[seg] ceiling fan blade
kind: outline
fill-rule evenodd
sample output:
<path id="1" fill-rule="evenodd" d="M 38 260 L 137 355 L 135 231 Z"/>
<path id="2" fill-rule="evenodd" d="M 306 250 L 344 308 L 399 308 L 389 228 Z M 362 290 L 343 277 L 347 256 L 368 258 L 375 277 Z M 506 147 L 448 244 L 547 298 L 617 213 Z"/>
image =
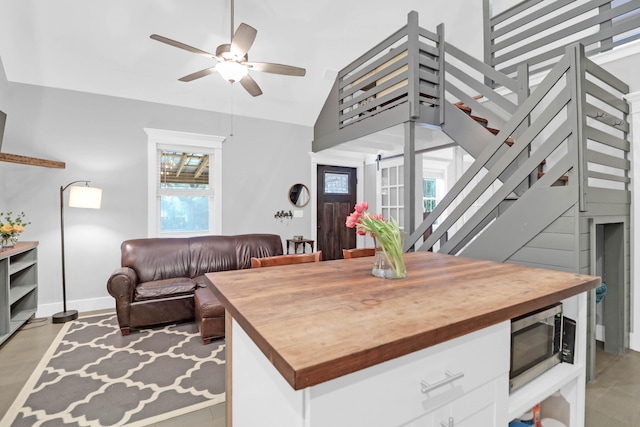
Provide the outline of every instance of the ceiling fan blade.
<path id="1" fill-rule="evenodd" d="M 305 76 L 306 70 L 303 68 L 280 64 L 259 62 L 245 62 L 245 65 L 249 66 L 254 70 L 263 72 L 293 76 Z"/>
<path id="2" fill-rule="evenodd" d="M 204 56 L 209 58 L 213 58 L 217 59 L 215 55 L 194 47 L 185 44 L 156 34 L 151 34 L 150 38 L 184 50 Z"/>
<path id="3" fill-rule="evenodd" d="M 251 76 L 247 74 L 240 81 L 240 83 L 249 93 L 250 94 L 255 97 L 261 95 L 262 93 L 261 89 L 255 81 Z"/>
<path id="4" fill-rule="evenodd" d="M 185 76 L 179 79 L 179 81 L 188 82 L 192 81 L 199 78 L 206 76 L 215 72 L 217 72 L 216 71 L 215 67 L 211 67 Z"/>
<path id="5" fill-rule="evenodd" d="M 233 37 L 231 42 L 231 46 L 230 50 L 232 54 L 240 58 L 246 55 L 248 51 L 252 45 L 255 39 L 257 34 L 257 30 L 247 24 L 241 23 L 237 29 Z"/>

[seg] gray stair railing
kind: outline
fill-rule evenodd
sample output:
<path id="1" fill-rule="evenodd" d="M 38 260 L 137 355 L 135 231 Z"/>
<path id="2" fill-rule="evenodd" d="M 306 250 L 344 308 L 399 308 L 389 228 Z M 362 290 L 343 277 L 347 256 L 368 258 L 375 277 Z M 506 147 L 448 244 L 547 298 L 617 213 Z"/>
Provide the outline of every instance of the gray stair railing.
<path id="1" fill-rule="evenodd" d="M 440 252 L 458 254 L 480 234 L 491 228 L 498 229 L 499 217 L 495 217 L 501 205 L 531 174 L 536 173 L 539 165 L 549 159 L 545 175 L 531 186 L 512 206 L 531 202 L 536 197 L 527 197 L 529 192 L 550 188 L 567 174 L 569 178 L 566 187 L 550 190 L 567 206 L 582 200 L 588 193 L 589 177 L 627 183 L 628 164 L 625 153 L 627 124 L 626 117 L 627 106 L 620 96 L 627 89 L 624 84 L 590 61 L 586 59 L 583 47 L 571 46 L 560 60 L 501 130 L 431 213 L 407 239 L 407 248 L 414 246 L 430 226 L 434 230 L 418 249 L 426 250 L 437 244 Z M 618 148 L 623 154 L 607 154 L 587 146 L 587 141 L 597 139 L 603 144 Z M 528 149 L 527 159 L 503 182 L 498 177 Z M 504 140 L 525 123 L 530 123 L 508 150 L 501 150 Z M 619 168 L 621 172 L 597 172 L 592 165 L 595 161 L 604 166 Z M 613 130 L 609 133 L 600 126 L 586 126 L 594 120 Z M 542 210 L 538 205 L 517 208 L 532 212 Z M 605 82 L 614 89 L 608 90 L 598 83 L 596 77 Z M 438 243 L 444 236 L 448 236 L 446 243 Z M 489 167 L 489 161 L 492 157 L 495 162 Z M 585 101 L 592 98 L 597 99 L 590 103 Z"/>
<path id="2" fill-rule="evenodd" d="M 314 127 L 314 140 L 311 148 L 315 152 L 412 120 L 438 125 L 441 121 L 440 103 L 441 91 L 441 64 L 439 59 L 442 54 L 441 34 L 431 32 L 419 27 L 417 12 L 413 11 L 408 14 L 407 24 L 338 72 L 337 78 Z"/>
<path id="3" fill-rule="evenodd" d="M 492 0 L 483 0 L 484 24 L 485 62 L 508 75 L 515 73 L 518 65 L 527 61 L 533 73 L 551 68 L 569 45 L 579 43 L 585 46 L 586 56 L 591 56 L 640 38 L 640 2 L 636 0 L 615 2 L 611 0 L 525 0 L 500 13 L 492 15 L 491 6 Z"/>

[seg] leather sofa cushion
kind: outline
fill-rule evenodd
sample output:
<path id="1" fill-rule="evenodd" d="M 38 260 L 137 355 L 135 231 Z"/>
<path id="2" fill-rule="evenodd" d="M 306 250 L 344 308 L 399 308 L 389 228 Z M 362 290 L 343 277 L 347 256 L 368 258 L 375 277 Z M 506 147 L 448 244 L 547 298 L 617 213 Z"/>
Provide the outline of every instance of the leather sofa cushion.
<path id="1" fill-rule="evenodd" d="M 280 236 L 269 234 L 246 234 L 235 236 L 237 263 L 237 269 L 244 269 L 251 268 L 251 257 L 260 258 L 279 255 L 283 255 L 283 248 Z"/>
<path id="2" fill-rule="evenodd" d="M 189 238 L 148 238 L 128 240 L 121 244 L 121 266 L 132 268 L 136 273 L 141 283 L 180 277 L 194 277 L 189 274 L 190 259 Z"/>
<path id="3" fill-rule="evenodd" d="M 209 272 L 234 270 L 238 270 L 234 236 L 201 236 L 189 238 L 189 244 L 191 261 L 189 267 L 189 277 L 195 278 Z"/>
<path id="4" fill-rule="evenodd" d="M 177 278 L 173 278 L 141 283 L 135 288 L 134 301 L 152 300 L 162 298 L 193 294 L 197 286 L 195 281 L 187 277 L 179 277 Z"/>
<path id="5" fill-rule="evenodd" d="M 203 288 L 208 287 L 208 283 L 205 275 L 201 275 L 203 276 L 194 277 L 196 278 L 192 279 L 196 284 L 196 288 Z"/>
<path id="6" fill-rule="evenodd" d="M 202 318 L 221 317 L 225 315 L 225 309 L 209 288 L 198 288 L 195 292 L 195 303 L 198 308 L 198 313 Z"/>

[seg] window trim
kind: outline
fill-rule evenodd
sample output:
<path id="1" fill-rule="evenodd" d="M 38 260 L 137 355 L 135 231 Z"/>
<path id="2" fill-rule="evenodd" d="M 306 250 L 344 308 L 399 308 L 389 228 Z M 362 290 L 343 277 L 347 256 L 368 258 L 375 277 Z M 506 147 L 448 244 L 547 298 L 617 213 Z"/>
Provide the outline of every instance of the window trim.
<path id="1" fill-rule="evenodd" d="M 212 155 L 213 159 L 210 169 L 210 175 L 213 180 L 213 208 L 210 212 L 210 234 L 222 234 L 222 145 L 226 138 L 221 136 L 148 128 L 143 128 L 148 136 L 147 153 L 148 164 L 147 173 L 147 210 L 148 218 L 147 237 L 154 237 L 167 236 L 159 231 L 159 199 L 157 195 L 157 179 L 158 149 L 176 149 L 188 151 L 200 151 Z"/>

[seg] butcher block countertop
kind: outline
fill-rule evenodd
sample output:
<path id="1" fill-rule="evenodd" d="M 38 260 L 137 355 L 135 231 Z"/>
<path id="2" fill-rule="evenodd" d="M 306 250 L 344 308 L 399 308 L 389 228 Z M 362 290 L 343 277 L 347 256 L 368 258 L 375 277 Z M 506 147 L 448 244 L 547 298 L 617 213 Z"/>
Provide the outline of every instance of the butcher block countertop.
<path id="1" fill-rule="evenodd" d="M 379 279 L 371 275 L 372 257 L 212 273 L 206 275 L 211 289 L 232 316 L 293 388 L 299 390 L 420 350 L 541 308 L 599 286 L 602 281 L 597 277 L 427 252 L 406 253 L 408 277 L 404 279 Z"/>

